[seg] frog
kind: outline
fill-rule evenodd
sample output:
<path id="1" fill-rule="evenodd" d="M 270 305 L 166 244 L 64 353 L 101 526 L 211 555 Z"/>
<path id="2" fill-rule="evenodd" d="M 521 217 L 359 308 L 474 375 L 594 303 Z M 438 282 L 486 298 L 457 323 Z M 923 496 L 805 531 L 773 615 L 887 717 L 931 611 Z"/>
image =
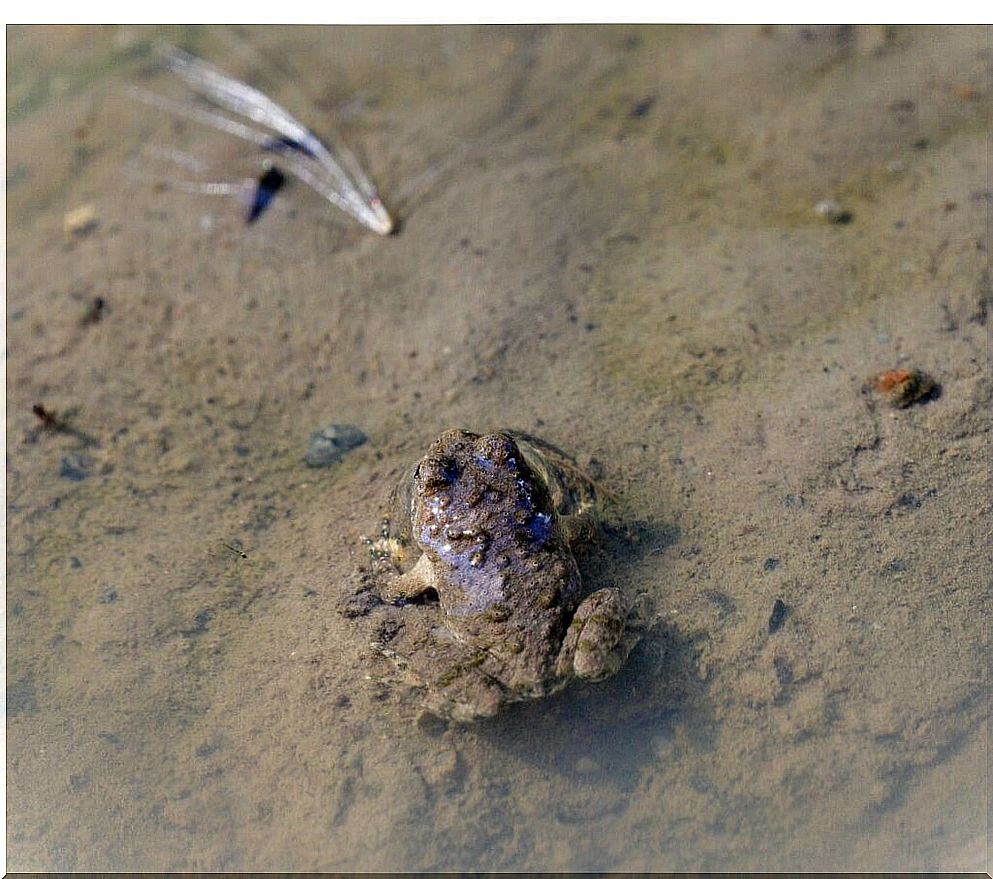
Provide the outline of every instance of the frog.
<path id="1" fill-rule="evenodd" d="M 447 721 L 469 722 L 494 716 L 505 704 L 552 695 L 575 681 L 599 682 L 620 670 L 637 638 L 627 624 L 628 610 L 621 590 L 609 584 L 588 592 L 583 585 L 575 550 L 596 541 L 602 533 L 602 507 L 596 484 L 565 451 L 532 435 L 510 429 L 484 434 L 456 428 L 442 432 L 419 461 L 405 473 L 393 493 L 389 523 L 400 528 L 378 540 L 373 551 L 389 571 L 380 580 L 377 594 L 389 611 L 375 647 L 423 691 L 423 711 Z"/>

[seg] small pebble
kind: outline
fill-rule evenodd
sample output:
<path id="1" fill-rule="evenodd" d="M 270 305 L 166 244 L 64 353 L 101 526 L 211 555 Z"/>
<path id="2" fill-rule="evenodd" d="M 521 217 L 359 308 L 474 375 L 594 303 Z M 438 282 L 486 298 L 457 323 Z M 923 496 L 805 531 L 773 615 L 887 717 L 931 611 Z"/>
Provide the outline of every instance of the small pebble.
<path id="1" fill-rule="evenodd" d="M 843 209 L 841 205 L 834 199 L 826 199 L 817 203 L 814 207 L 814 211 L 821 216 L 833 223 L 844 224 L 850 223 L 853 218 L 852 212 Z"/>
<path id="2" fill-rule="evenodd" d="M 793 682 L 794 678 L 794 674 L 791 666 L 788 661 L 780 657 L 776 657 L 773 662 L 775 673 L 779 684 L 783 686 L 787 686 Z"/>
<path id="3" fill-rule="evenodd" d="M 68 238 L 81 237 L 95 230 L 99 224 L 96 210 L 92 204 L 85 204 L 65 213 L 63 220 L 64 232 Z"/>
<path id="4" fill-rule="evenodd" d="M 96 323 L 100 321 L 105 313 L 106 307 L 106 301 L 101 297 L 95 297 L 84 311 L 81 317 L 81 323 L 84 325 Z"/>
<path id="5" fill-rule="evenodd" d="M 305 458 L 305 462 L 309 467 L 318 468 L 331 466 L 339 462 L 347 452 L 367 442 L 367 436 L 358 428 L 350 425 L 331 424 L 311 434 L 309 445 Z"/>
<path id="6" fill-rule="evenodd" d="M 788 608 L 781 598 L 777 598 L 774 603 L 768 622 L 768 630 L 770 634 L 774 633 L 780 629 L 788 613 Z"/>
<path id="7" fill-rule="evenodd" d="M 885 371 L 874 378 L 870 383 L 873 390 L 882 395 L 893 408 L 905 408 L 917 402 L 923 402 L 937 395 L 941 388 L 929 374 L 917 369 L 894 369 Z"/>
<path id="8" fill-rule="evenodd" d="M 654 96 L 648 96 L 635 103 L 629 112 L 629 116 L 633 118 L 640 118 L 645 116 L 652 108 L 656 100 Z"/>
<path id="9" fill-rule="evenodd" d="M 59 476 L 70 481 L 79 482 L 84 480 L 90 476 L 90 473 L 85 469 L 86 463 L 79 455 L 73 455 L 62 459 L 59 470 Z"/>

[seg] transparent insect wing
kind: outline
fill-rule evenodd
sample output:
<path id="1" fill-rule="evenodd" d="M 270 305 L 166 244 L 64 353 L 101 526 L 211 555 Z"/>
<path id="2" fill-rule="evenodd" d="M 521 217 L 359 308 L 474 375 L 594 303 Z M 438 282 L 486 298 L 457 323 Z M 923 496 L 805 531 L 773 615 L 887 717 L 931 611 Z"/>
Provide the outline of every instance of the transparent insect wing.
<path id="1" fill-rule="evenodd" d="M 337 151 L 351 173 L 347 172 L 320 140 L 300 122 L 260 91 L 220 72 L 211 65 L 181 50 L 171 49 L 165 55 L 167 65 L 197 92 L 229 112 L 267 129 L 271 134 L 217 112 L 190 107 L 156 95 L 151 96 L 153 103 L 268 149 L 287 153 L 287 170 L 336 206 L 350 214 L 373 231 L 386 236 L 392 231 L 393 224 L 374 187 L 363 172 L 352 154 L 341 144 Z"/>

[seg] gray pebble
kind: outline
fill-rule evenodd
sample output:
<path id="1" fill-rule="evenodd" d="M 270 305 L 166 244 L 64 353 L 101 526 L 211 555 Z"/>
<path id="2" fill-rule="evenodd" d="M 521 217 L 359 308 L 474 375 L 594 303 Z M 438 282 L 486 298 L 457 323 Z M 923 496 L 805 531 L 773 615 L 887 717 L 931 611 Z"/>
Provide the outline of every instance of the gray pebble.
<path id="1" fill-rule="evenodd" d="M 781 598 L 776 598 L 768 621 L 768 630 L 769 634 L 773 634 L 780 629 L 789 611 L 788 607 Z"/>
<path id="2" fill-rule="evenodd" d="M 853 218 L 851 211 L 845 210 L 835 199 L 825 199 L 814 205 L 814 211 L 821 216 L 833 223 L 842 224 L 848 224 Z"/>
<path id="3" fill-rule="evenodd" d="M 359 428 L 349 425 L 331 424 L 311 434 L 308 450 L 305 456 L 305 461 L 308 466 L 317 468 L 330 466 L 340 461 L 346 452 L 361 445 L 367 441 L 366 435 Z"/>
<path id="4" fill-rule="evenodd" d="M 77 482 L 82 481 L 91 476 L 87 468 L 87 461 L 78 455 L 74 454 L 62 459 L 59 470 L 59 476 L 65 479 Z"/>

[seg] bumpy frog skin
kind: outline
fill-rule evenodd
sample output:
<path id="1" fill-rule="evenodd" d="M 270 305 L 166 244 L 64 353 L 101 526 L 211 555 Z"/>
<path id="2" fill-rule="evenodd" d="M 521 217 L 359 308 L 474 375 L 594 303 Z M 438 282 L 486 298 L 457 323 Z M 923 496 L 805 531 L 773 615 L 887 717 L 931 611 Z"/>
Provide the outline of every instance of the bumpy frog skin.
<path id="1" fill-rule="evenodd" d="M 399 537 L 387 542 L 396 563 L 417 557 L 416 564 L 404 573 L 388 577 L 379 594 L 396 605 L 391 641 L 378 647 L 426 690 L 425 709 L 445 719 L 464 721 L 494 715 L 503 703 L 554 693 L 575 678 L 599 680 L 616 672 L 633 643 L 625 635 L 625 606 L 618 589 L 603 588 L 583 598 L 581 579 L 571 547 L 597 535 L 595 486 L 564 453 L 537 438 L 510 432 L 482 436 L 459 429 L 442 434 L 397 490 L 395 519 L 404 527 Z M 418 603 L 417 598 L 436 593 L 438 605 Z"/>

